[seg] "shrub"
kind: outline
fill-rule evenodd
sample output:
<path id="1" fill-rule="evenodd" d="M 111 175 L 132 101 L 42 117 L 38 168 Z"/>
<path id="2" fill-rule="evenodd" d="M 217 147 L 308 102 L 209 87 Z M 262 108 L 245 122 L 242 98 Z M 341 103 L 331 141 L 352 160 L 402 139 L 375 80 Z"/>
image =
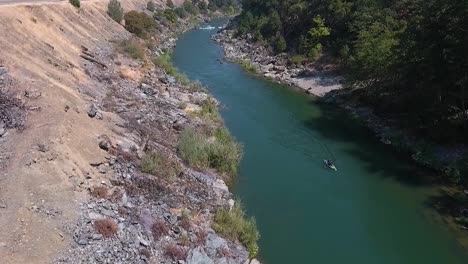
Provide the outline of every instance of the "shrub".
<path id="1" fill-rule="evenodd" d="M 163 12 L 163 16 L 171 23 L 173 24 L 177 22 L 178 18 L 177 15 L 174 10 L 170 9 L 165 9 Z"/>
<path id="2" fill-rule="evenodd" d="M 182 7 L 177 7 L 179 8 L 175 8 L 174 10 L 178 17 L 182 19 L 186 19 L 189 15 L 189 13 Z"/>
<path id="3" fill-rule="evenodd" d="M 192 3 L 193 2 L 189 0 L 185 0 L 184 4 L 183 2 L 183 7 L 189 14 L 193 15 L 197 15 L 199 12 L 198 7 Z"/>
<path id="4" fill-rule="evenodd" d="M 117 225 L 113 220 L 109 219 L 102 219 L 100 220 L 96 220 L 94 224 L 94 226 L 97 232 L 103 236 L 103 237 L 108 238 L 115 236 L 117 233 Z"/>
<path id="5" fill-rule="evenodd" d="M 210 98 L 208 98 L 201 103 L 201 110 L 197 113 L 203 118 L 205 118 L 209 120 L 215 121 L 215 122 L 220 120 L 221 118 L 220 114 L 217 107 L 216 102 L 214 99 Z"/>
<path id="6" fill-rule="evenodd" d="M 183 211 L 181 215 L 180 223 L 179 225 L 184 229 L 188 231 L 189 231 L 191 226 L 192 226 L 192 223 L 190 215 L 185 211 Z"/>
<path id="7" fill-rule="evenodd" d="M 180 174 L 182 170 L 180 166 L 177 161 L 173 160 L 167 156 L 160 153 L 147 153 L 142 159 L 140 165 L 143 172 L 163 177 L 170 179 L 174 179 Z"/>
<path id="8" fill-rule="evenodd" d="M 253 65 L 250 61 L 246 60 L 243 60 L 239 62 L 242 68 L 247 71 L 253 73 L 257 73 L 257 69 L 255 65 Z"/>
<path id="9" fill-rule="evenodd" d="M 152 224 L 151 229 L 151 230 L 154 240 L 157 240 L 163 236 L 169 234 L 169 231 L 170 229 L 168 225 L 165 221 L 161 220 L 157 220 Z"/>
<path id="10" fill-rule="evenodd" d="M 125 21 L 125 28 L 130 32 L 135 34 L 140 37 L 146 37 L 148 32 L 152 30 L 155 26 L 155 24 L 154 20 L 143 12 L 131 11 L 127 13 L 126 13 L 124 17 Z"/>
<path id="11" fill-rule="evenodd" d="M 136 59 L 143 60 L 145 56 L 145 52 L 144 49 L 137 41 L 133 40 L 123 40 L 119 45 L 119 51 L 127 55 L 131 58 Z"/>
<path id="12" fill-rule="evenodd" d="M 202 85 L 200 81 L 197 80 L 195 81 L 190 82 L 189 87 L 190 90 L 194 92 L 203 92 L 207 91 L 206 88 Z"/>
<path id="13" fill-rule="evenodd" d="M 164 250 L 164 254 L 168 257 L 175 261 L 184 260 L 186 259 L 187 255 L 185 250 L 177 245 L 172 244 L 167 246 L 166 246 Z"/>
<path id="14" fill-rule="evenodd" d="M 148 1 L 147 4 L 147 10 L 150 10 L 148 11 L 154 12 L 156 9 L 155 3 L 152 1 Z"/>
<path id="15" fill-rule="evenodd" d="M 80 5 L 80 0 L 69 0 L 70 4 L 77 8 L 81 8 L 80 7 L 81 3 Z"/>
<path id="16" fill-rule="evenodd" d="M 122 6 L 121 8 L 121 3 L 117 0 L 110 0 L 108 4 L 107 10 L 107 14 L 115 21 L 118 23 L 121 23 L 122 19 L 123 19 L 124 13 Z"/>
<path id="17" fill-rule="evenodd" d="M 255 257 L 258 253 L 258 241 L 260 237 L 259 233 L 257 229 L 255 219 L 252 217 L 248 218 L 245 213 L 240 204 L 240 202 L 236 202 L 235 206 L 230 210 L 226 209 L 222 209 L 217 211 L 214 217 L 213 229 L 220 234 L 224 236 L 229 239 L 239 241 L 248 249 L 250 258 Z"/>
<path id="18" fill-rule="evenodd" d="M 215 130 L 214 140 L 210 140 L 208 136 L 191 128 L 187 128 L 182 132 L 179 140 L 178 149 L 181 156 L 188 164 L 202 168 L 211 168 L 215 169 L 219 172 L 231 177 L 237 174 L 238 167 L 242 154 L 241 146 L 236 142 L 225 128 L 219 128 Z"/>
<path id="19" fill-rule="evenodd" d="M 289 61 L 293 64 L 298 65 L 302 64 L 305 60 L 305 58 L 301 55 L 295 55 L 291 57 L 290 57 Z"/>
<path id="20" fill-rule="evenodd" d="M 94 197 L 101 199 L 102 198 L 107 198 L 108 193 L 108 189 L 107 188 L 102 186 L 97 186 L 99 187 L 94 187 L 90 192 L 90 194 Z"/>

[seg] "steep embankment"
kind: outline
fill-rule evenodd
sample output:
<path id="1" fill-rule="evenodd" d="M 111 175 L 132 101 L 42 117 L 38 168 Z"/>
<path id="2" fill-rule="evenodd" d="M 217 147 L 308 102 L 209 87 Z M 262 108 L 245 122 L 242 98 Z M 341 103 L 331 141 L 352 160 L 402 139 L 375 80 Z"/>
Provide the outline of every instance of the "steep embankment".
<path id="1" fill-rule="evenodd" d="M 115 49 L 116 43 L 132 37 L 124 28 L 106 16 L 107 1 L 82 2 L 82 8 L 76 9 L 68 3 L 54 3 L 0 7 L 0 59 L 1 91 L 7 91 L 6 96 L 18 98 L 15 104 L 2 103 L 1 114 L 6 131 L 0 139 L 2 173 L 0 195 L 0 256 L 4 263 L 48 263 L 56 259 L 58 254 L 71 247 L 70 254 L 63 253 L 58 261 L 69 263 L 112 261 L 165 263 L 180 259 L 191 261 L 219 259 L 223 263 L 242 263 L 248 258 L 245 249 L 216 235 L 210 226 L 214 210 L 233 203 L 224 183 L 215 173 L 200 173 L 184 165 L 175 155 L 179 131 L 189 126 L 204 127 L 203 118 L 189 113 L 198 110 L 208 97 L 205 93 L 193 90 L 169 78 L 163 70 L 154 67 L 148 59 L 136 60 L 124 56 Z M 140 172 L 138 159 L 153 151 L 162 155 L 155 162 L 168 167 L 155 172 L 175 173 L 176 179 L 168 179 L 163 175 L 153 176 Z M 125 11 L 145 9 L 146 1 L 121 1 Z M 83 58 L 83 56 L 101 62 L 104 67 Z M 161 36 L 152 43 L 159 44 L 166 36 Z M 105 239 L 106 235 L 116 239 Z M 88 190 L 93 197 L 89 200 Z"/>
<path id="2" fill-rule="evenodd" d="M 89 119 L 86 114 L 87 97 L 77 88 L 89 82 L 81 66 L 80 46 L 96 46 L 111 39 L 129 36 L 123 28 L 112 21 L 105 14 L 105 1 L 83 3 L 84 8 L 77 10 L 68 3 L 59 3 L 38 5 L 4 6 L 0 7 L 0 64 L 7 68 L 8 73 L 14 81 L 8 89 L 22 97 L 28 109 L 28 119 L 25 129 L 21 131 L 9 130 L 4 145 L 10 155 L 8 159 L 1 160 L 8 164 L 1 177 L 1 199 L 6 208 L 1 208 L 0 226 L 1 240 L 0 255 L 5 263 L 44 263 L 70 241 L 59 228 L 67 221 L 73 221 L 76 217 L 76 201 L 83 198 L 82 193 L 75 192 L 71 177 L 81 177 L 90 171 L 89 160 L 105 157 L 96 144 L 96 133 L 109 133 L 109 125 L 114 123 L 119 119 L 111 114 L 106 114 L 105 122 Z M 60 211 L 60 215 L 51 218 L 49 214 L 41 215 L 31 211 L 31 206 L 41 206 L 45 212 Z M 40 143 L 48 149 L 46 153 L 37 147 Z M 78 110 L 65 112 L 65 106 Z M 127 8 L 138 3 L 127 1 Z"/>

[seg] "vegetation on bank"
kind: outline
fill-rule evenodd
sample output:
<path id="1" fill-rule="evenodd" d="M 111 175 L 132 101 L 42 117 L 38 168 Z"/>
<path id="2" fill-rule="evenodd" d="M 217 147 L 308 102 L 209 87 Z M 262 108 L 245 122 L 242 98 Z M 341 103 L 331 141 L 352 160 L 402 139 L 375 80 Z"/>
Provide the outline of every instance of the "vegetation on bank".
<path id="1" fill-rule="evenodd" d="M 242 67 L 242 68 L 248 72 L 255 73 L 257 73 L 257 67 L 254 65 L 248 60 L 240 60 L 236 62 Z"/>
<path id="2" fill-rule="evenodd" d="M 143 60 L 145 56 L 145 50 L 141 43 L 134 39 L 128 39 L 130 40 L 126 40 L 122 41 L 117 47 L 117 50 L 131 58 L 137 60 Z"/>
<path id="3" fill-rule="evenodd" d="M 172 180 L 176 179 L 178 175 L 183 171 L 181 167 L 176 160 L 162 153 L 150 152 L 145 154 L 141 160 L 140 165 L 142 173 L 143 172 L 162 177 L 167 179 Z"/>
<path id="4" fill-rule="evenodd" d="M 226 128 L 222 127 L 218 127 L 208 131 L 197 130 L 193 128 L 187 128 L 181 133 L 178 145 L 178 151 L 182 159 L 191 166 L 202 168 L 212 168 L 228 177 L 227 180 L 230 180 L 237 174 L 239 165 L 242 155 L 242 148 L 234 139 Z"/>
<path id="5" fill-rule="evenodd" d="M 301 64 L 314 61 L 321 54 L 325 54 L 341 64 L 345 71 L 351 84 L 355 89 L 354 94 L 360 101 L 373 107 L 378 115 L 398 121 L 398 126 L 427 141 L 443 145 L 450 145 L 468 142 L 468 117 L 466 88 L 468 84 L 466 73 L 468 69 L 467 51 L 468 35 L 465 28 L 468 23 L 468 11 L 465 0 L 442 1 L 438 0 L 400 0 L 394 1 L 372 0 L 353 1 L 347 0 L 287 0 L 283 1 L 269 0 L 242 0 L 243 12 L 233 21 L 239 35 L 251 34 L 253 40 L 271 47 L 272 52 L 277 53 L 287 51 L 291 56 L 290 63 Z M 467 168 L 466 161 L 455 160 L 448 164 L 443 164 L 450 175 L 460 174 L 460 182 L 468 183 L 468 179 L 463 179 L 462 169 Z M 452 167 L 456 167 L 460 173 L 455 173 Z"/>
<path id="6" fill-rule="evenodd" d="M 224 126 L 217 107 L 217 103 L 213 98 L 209 97 L 200 103 L 200 110 L 194 113 L 203 121 L 195 128 L 186 128 L 180 135 L 177 148 L 178 154 L 188 165 L 204 169 L 210 168 L 215 170 L 229 181 L 237 174 L 240 160 L 242 156 L 242 147 L 235 140 Z M 259 235 L 254 218 L 248 218 L 238 202 L 232 210 L 222 209 L 217 212 L 214 218 L 213 228 L 227 238 L 242 243 L 247 249 L 251 258 L 255 257 L 258 252 L 258 243 Z M 139 37 L 146 39 L 146 44 L 151 43 L 148 37 L 156 31 L 156 24 L 161 23 L 161 17 L 173 24 L 175 11 L 165 11 L 161 13 L 155 10 L 152 18 L 141 12 L 131 11 L 125 14 L 125 28 Z M 173 180 L 182 173 L 182 168 L 177 159 L 156 151 L 148 151 L 142 158 L 139 165 L 142 172 Z M 166 52 L 160 56 L 152 58 L 154 65 L 161 68 L 169 75 L 173 76 L 176 81 L 194 91 L 205 90 L 199 82 L 192 82 L 184 75 L 180 73 L 171 61 L 171 54 Z M 120 43 L 117 48 L 121 52 L 134 59 L 145 60 L 147 55 L 142 41 L 132 39 Z M 170 245 L 165 248 L 165 255 L 175 260 L 181 260 L 186 259 L 186 253 L 181 246 Z M 115 21 L 120 22 L 119 12 L 123 12 L 117 0 L 110 0 L 108 7 L 108 13 Z M 155 241 L 168 232 L 167 226 L 157 222 L 150 227 Z M 96 227 L 97 231 L 103 235 L 111 237 L 115 235 L 114 225 L 110 223 L 105 223 Z M 190 219 L 184 214 L 182 220 L 186 230 L 190 227 Z M 206 239 L 206 235 L 201 232 L 196 235 L 201 244 Z M 188 13 L 193 6 L 184 4 L 184 12 Z M 198 8 L 204 9 L 203 4 L 195 2 Z M 210 1 L 210 3 L 222 3 L 230 1 Z M 152 9 L 152 5 L 148 4 L 148 9 Z M 173 6 L 172 2 L 168 0 L 168 4 Z M 187 107 L 180 104 L 180 108 Z"/>
<path id="7" fill-rule="evenodd" d="M 107 13 L 112 19 L 118 23 L 121 23 L 122 19 L 123 21 L 124 12 L 119 1 L 117 0 L 110 0 L 108 4 Z"/>
<path id="8" fill-rule="evenodd" d="M 214 222 L 212 226 L 215 231 L 229 239 L 239 241 L 246 247 L 249 252 L 249 257 L 254 258 L 258 253 L 259 249 L 258 245 L 258 241 L 260 237 L 256 224 L 254 217 L 247 217 L 239 201 L 236 201 L 235 205 L 231 210 L 227 209 L 222 209 L 216 212 L 214 219 Z"/>

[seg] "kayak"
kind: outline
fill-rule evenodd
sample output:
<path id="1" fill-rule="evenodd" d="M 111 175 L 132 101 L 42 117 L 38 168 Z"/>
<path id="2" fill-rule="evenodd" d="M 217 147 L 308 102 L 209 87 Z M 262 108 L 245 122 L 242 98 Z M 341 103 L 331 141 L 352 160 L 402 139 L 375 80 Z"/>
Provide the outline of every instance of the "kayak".
<path id="1" fill-rule="evenodd" d="M 329 165 L 327 162 L 327 160 L 324 160 L 324 165 L 328 168 L 332 170 L 337 171 L 337 169 L 335 165 L 333 164 Z"/>

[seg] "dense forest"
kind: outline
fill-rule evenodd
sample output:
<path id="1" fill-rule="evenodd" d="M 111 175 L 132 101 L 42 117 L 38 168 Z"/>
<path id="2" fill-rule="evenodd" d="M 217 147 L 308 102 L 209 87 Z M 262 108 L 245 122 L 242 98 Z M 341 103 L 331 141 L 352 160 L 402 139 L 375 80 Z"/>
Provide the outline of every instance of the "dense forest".
<path id="1" fill-rule="evenodd" d="M 303 63 L 314 60 L 325 54 L 339 63 L 347 74 L 353 87 L 360 87 L 362 95 L 375 105 L 378 111 L 390 113 L 435 139 L 441 142 L 467 140 L 468 124 L 467 100 L 468 70 L 468 0 L 462 0 L 281 0 L 242 0 L 242 13 L 233 21 L 239 35 L 251 34 L 255 41 L 269 46 L 274 53 L 289 52 L 296 63 Z"/>

